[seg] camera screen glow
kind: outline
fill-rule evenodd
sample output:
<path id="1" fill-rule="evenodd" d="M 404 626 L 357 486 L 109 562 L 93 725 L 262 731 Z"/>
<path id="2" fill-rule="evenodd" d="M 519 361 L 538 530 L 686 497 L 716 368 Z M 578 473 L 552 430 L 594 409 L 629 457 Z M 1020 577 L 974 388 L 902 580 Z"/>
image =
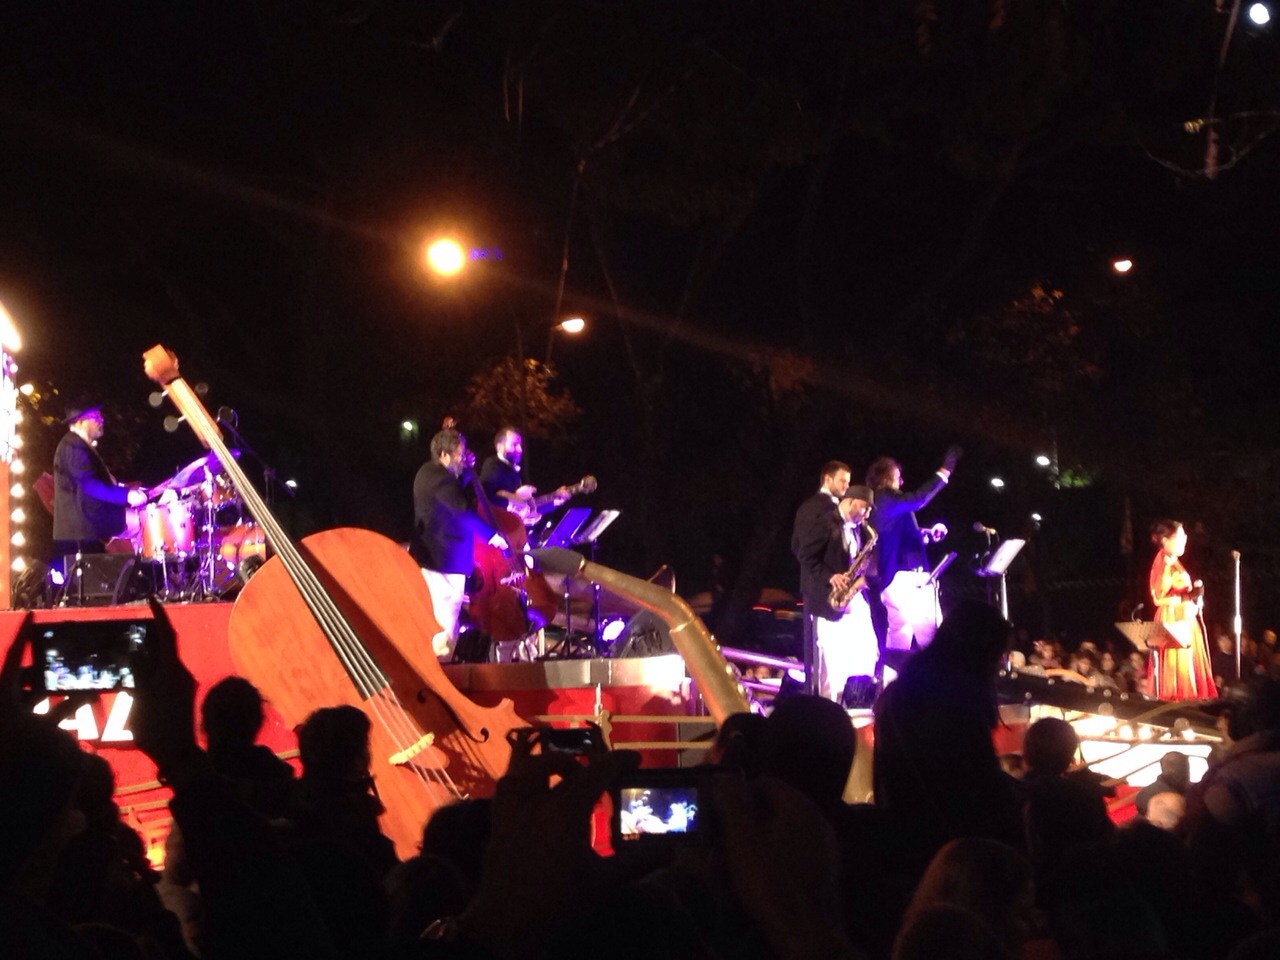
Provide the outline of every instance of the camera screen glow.
<path id="1" fill-rule="evenodd" d="M 39 636 L 40 646 L 35 653 L 43 667 L 45 690 L 51 692 L 68 691 L 130 689 L 135 687 L 134 675 L 130 665 L 130 657 L 142 648 L 147 626 L 139 623 L 96 623 L 89 621 L 80 623 L 66 623 L 42 629 Z"/>
<path id="2" fill-rule="evenodd" d="M 645 835 L 657 835 L 691 833 L 696 829 L 698 808 L 697 789 L 692 787 L 657 788 L 643 787 L 628 787 L 620 790 L 620 832 L 623 839 L 632 839 Z"/>

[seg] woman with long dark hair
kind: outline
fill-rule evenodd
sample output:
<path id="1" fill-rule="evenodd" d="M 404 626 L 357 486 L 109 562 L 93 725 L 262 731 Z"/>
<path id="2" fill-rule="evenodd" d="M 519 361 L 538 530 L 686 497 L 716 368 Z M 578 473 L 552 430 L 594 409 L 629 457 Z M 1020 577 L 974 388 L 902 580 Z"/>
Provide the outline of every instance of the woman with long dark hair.
<path id="1" fill-rule="evenodd" d="M 1149 586 L 1155 610 L 1155 617 L 1181 645 L 1151 650 L 1147 683 L 1147 694 L 1162 700 L 1206 699 L 1218 697 L 1213 679 L 1210 654 L 1201 621 L 1202 583 L 1193 580 L 1180 560 L 1187 546 L 1187 533 L 1181 522 L 1174 520 L 1160 520 L 1152 525 L 1151 540 L 1158 549 L 1150 571 Z"/>

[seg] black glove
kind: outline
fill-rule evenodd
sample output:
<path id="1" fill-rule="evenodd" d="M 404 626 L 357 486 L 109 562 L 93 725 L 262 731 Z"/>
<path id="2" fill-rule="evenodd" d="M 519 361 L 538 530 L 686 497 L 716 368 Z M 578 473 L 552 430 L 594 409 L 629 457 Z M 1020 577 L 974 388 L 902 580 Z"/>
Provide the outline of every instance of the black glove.
<path id="1" fill-rule="evenodd" d="M 956 464 L 964 452 L 961 447 L 957 445 L 951 445 L 944 454 L 943 463 L 943 467 L 949 472 L 954 472 Z"/>

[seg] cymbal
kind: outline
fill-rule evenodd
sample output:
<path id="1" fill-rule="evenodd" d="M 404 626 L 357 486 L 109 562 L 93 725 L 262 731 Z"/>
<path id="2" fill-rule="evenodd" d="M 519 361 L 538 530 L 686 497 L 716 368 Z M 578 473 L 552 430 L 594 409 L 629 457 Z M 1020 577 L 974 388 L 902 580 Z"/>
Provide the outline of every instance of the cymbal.
<path id="1" fill-rule="evenodd" d="M 216 455 L 211 451 L 196 459 L 178 471 L 173 477 L 153 489 L 157 491 L 162 491 L 172 489 L 181 490 L 201 482 L 205 479 L 206 470 L 213 475 L 222 474 L 222 466 Z M 231 450 L 232 458 L 238 458 L 239 450 Z"/>

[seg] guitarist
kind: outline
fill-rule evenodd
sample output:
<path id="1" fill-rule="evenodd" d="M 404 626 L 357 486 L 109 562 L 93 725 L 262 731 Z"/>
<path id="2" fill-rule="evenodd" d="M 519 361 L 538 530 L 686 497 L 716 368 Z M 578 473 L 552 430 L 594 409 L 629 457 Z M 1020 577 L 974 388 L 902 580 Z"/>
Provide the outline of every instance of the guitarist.
<path id="1" fill-rule="evenodd" d="M 524 482 L 521 473 L 523 443 L 521 433 L 513 427 L 505 426 L 498 431 L 494 438 L 495 453 L 484 461 L 480 474 L 480 481 L 486 496 L 491 503 L 504 505 L 510 510 L 520 515 L 526 526 L 536 523 L 541 518 L 532 501 L 537 494 L 536 488 Z M 562 486 L 552 494 L 552 504 L 557 507 L 569 499 L 570 491 Z"/>
<path id="2" fill-rule="evenodd" d="M 465 476 L 475 461 L 467 449 L 465 437 L 455 429 L 447 428 L 435 434 L 430 445 L 431 460 L 420 468 L 413 483 L 414 531 L 410 544 L 410 553 L 421 568 L 431 595 L 433 610 L 442 631 L 432 638 L 433 651 L 443 660 L 452 657 L 457 641 L 457 627 L 466 594 L 467 578 L 474 570 L 474 545 L 478 535 L 482 542 L 495 534 L 477 513 Z"/>
<path id="3" fill-rule="evenodd" d="M 831 461 L 823 467 L 819 490 L 799 506 L 793 528 L 792 551 L 800 565 L 801 590 L 806 614 L 811 618 L 814 642 L 815 693 L 839 702 L 849 677 L 874 676 L 879 651 L 864 591 L 855 592 L 846 610 L 834 610 L 828 600 L 833 587 L 848 587 L 851 561 L 860 553 L 868 535 L 865 521 L 872 509 L 873 493 L 865 486 L 849 486 L 850 468 L 838 461 Z"/>

